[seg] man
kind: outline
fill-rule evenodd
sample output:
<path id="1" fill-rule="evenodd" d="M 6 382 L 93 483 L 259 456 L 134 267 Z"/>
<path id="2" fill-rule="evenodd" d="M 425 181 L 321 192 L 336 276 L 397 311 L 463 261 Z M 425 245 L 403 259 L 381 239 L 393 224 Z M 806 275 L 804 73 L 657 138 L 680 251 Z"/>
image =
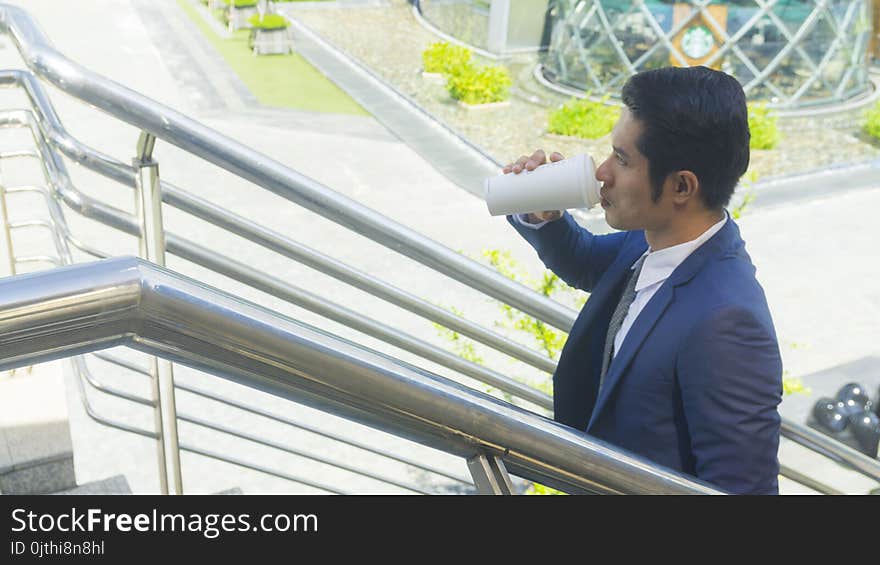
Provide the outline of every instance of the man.
<path id="1" fill-rule="evenodd" d="M 507 217 L 510 222 L 535 249 L 544 264 L 570 285 L 592 293 L 570 332 L 554 375 L 554 419 L 667 467 L 695 476 L 731 493 L 778 494 L 779 403 L 782 393 L 780 353 L 768 306 L 738 228 L 724 209 L 750 160 L 746 101 L 740 84 L 729 75 L 703 67 L 654 69 L 631 76 L 621 92 L 624 107 L 612 133 L 613 153 L 596 169 L 607 223 L 619 232 L 596 236 L 577 224 L 567 212 L 550 211 Z M 547 161 L 543 150 L 504 167 L 505 174 L 531 170 Z M 559 161 L 563 155 L 552 153 L 549 160 Z"/>

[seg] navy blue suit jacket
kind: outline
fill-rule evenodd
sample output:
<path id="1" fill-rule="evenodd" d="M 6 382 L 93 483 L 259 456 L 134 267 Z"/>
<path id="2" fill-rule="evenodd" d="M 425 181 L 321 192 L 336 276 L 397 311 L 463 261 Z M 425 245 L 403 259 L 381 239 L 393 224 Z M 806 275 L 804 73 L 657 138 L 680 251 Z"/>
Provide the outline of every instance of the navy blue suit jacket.
<path id="1" fill-rule="evenodd" d="M 698 477 L 731 493 L 778 494 L 778 447 L 781 421 L 777 410 L 782 394 L 782 367 L 776 335 L 765 297 L 738 228 L 732 219 L 679 265 L 642 310 L 609 367 L 601 395 L 597 394 L 603 349 L 610 319 L 622 292 L 626 272 L 648 247 L 643 230 L 593 236 L 568 214 L 536 230 L 520 226 L 511 216 L 507 219 L 536 250 L 542 262 L 568 284 L 591 293 L 570 332 L 554 375 L 554 419 L 667 467 Z"/>

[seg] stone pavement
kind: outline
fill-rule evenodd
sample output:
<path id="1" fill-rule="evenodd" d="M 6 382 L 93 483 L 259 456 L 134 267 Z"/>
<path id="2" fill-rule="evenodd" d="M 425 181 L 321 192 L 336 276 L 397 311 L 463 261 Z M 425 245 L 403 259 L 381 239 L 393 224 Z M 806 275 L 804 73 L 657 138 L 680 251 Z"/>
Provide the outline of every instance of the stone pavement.
<path id="1" fill-rule="evenodd" d="M 74 5 L 47 0 L 12 0 L 32 14 L 59 50 L 84 66 L 181 111 L 453 249 L 476 255 L 484 248 L 508 249 L 533 274 L 541 268 L 531 249 L 512 232 L 503 219 L 489 217 L 482 201 L 439 172 L 428 160 L 371 117 L 314 114 L 258 108 L 172 0 L 98 0 Z M 880 333 L 880 267 L 875 259 L 880 226 L 872 217 L 880 204 L 880 181 L 868 166 L 857 171 L 841 170 L 764 187 L 739 223 L 774 315 L 786 370 L 792 376 L 805 376 L 877 354 L 876 336 Z M 356 236 L 160 142 L 157 151 L 163 178 L 391 282 L 491 323 L 495 307 L 459 287 Z M 77 388 L 69 386 L 70 414 L 77 475 L 81 483 L 123 473 L 135 493 L 155 491 L 154 449 L 150 441 L 95 425 L 77 407 Z M 387 306 L 351 296 L 351 290 L 320 275 L 282 262 L 270 253 L 170 209 L 165 217 L 170 230 L 217 249 L 225 249 L 262 270 L 340 301 L 356 300 L 365 313 L 392 320 L 398 328 L 436 342 L 431 324 L 389 313 Z M 88 143 L 124 161 L 131 158 L 138 132 L 52 90 L 52 98 L 69 132 Z M 184 466 L 199 481 L 193 492 L 212 492 L 240 486 L 244 492 L 292 492 L 290 483 L 236 470 L 233 480 L 223 476 L 229 465 L 210 466 L 203 457 L 184 454 Z M 320 321 L 316 316 L 172 257 L 169 267 L 344 336 L 355 336 L 348 329 Z M 780 453 L 788 465 L 802 470 L 821 469 L 821 480 L 845 492 L 863 493 L 876 485 L 833 466 L 820 466 L 806 450 L 785 442 Z M 135 242 L 71 214 L 67 215 L 75 233 L 115 254 L 136 252 Z M 131 210 L 132 192 L 71 166 L 74 182 L 86 192 Z M 227 391 L 285 414 L 296 411 L 290 406 L 181 369 L 181 379 Z M 362 437 L 384 442 L 403 453 L 416 452 L 464 475 L 463 463 L 382 437 L 369 430 L 358 430 Z M 182 394 L 181 410 L 206 410 L 245 429 L 264 426 L 259 419 L 232 415 Z M 4 38 L 0 68 L 21 66 Z M 116 376 L 108 366 L 94 363 L 103 378 L 121 385 L 130 377 Z M 192 441 L 218 442 L 211 434 L 188 429 Z M 297 441 L 319 447 L 327 442 L 299 433 Z M 347 487 L 373 492 L 375 483 L 352 481 Z M 128 408 L 100 400 L 108 412 L 124 414 Z M 584 222 L 603 232 L 602 221 L 593 213 Z M 783 492 L 807 492 L 799 486 L 783 480 Z M 296 415 L 313 422 L 322 417 L 304 409 Z M 264 462 L 286 465 L 280 456 L 262 454 Z M 293 468 L 309 468 L 310 463 L 297 460 Z M 358 338 L 364 344 L 380 347 L 373 340 Z"/>

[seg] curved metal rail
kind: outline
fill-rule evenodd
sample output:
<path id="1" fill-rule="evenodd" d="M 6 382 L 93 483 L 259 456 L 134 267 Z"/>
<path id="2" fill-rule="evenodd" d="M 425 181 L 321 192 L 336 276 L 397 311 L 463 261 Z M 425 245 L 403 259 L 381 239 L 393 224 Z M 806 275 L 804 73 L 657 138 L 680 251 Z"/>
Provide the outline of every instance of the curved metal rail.
<path id="1" fill-rule="evenodd" d="M 570 492 L 711 494 L 720 492 L 706 484 L 658 466 L 540 416 L 292 320 L 168 270 L 134 258 L 123 257 L 0 279 L 0 370 L 123 345 L 172 360 L 278 396 L 300 402 L 467 459 L 484 453 L 499 458 L 515 473 Z"/>

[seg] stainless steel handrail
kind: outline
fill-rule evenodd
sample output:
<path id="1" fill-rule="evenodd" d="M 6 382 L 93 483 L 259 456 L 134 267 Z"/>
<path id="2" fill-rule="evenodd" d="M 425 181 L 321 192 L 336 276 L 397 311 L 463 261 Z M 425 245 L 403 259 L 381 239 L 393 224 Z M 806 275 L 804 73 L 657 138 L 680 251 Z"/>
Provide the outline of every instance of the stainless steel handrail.
<path id="1" fill-rule="evenodd" d="M 99 392 L 154 408 L 156 402 L 101 383 L 91 372 L 81 356 L 76 356 L 72 359 L 84 409 L 91 419 L 101 424 L 154 439 L 160 437 L 156 432 L 139 428 L 101 415 L 91 404 L 83 384 L 87 384 Z M 276 416 L 215 394 L 178 384 L 176 388 L 197 394 L 242 410 L 273 419 L 285 425 L 306 430 L 427 472 L 437 476 L 445 477 L 470 488 L 470 481 L 443 471 L 319 429 Z M 106 258 L 107 254 L 96 249 L 87 247 L 75 240 L 70 232 L 62 211 L 47 189 L 37 186 L 9 187 L 8 193 L 28 191 L 40 194 L 49 211 L 56 251 L 65 258 L 64 264 L 71 264 L 72 257 L 66 243 L 69 241 L 88 254 L 100 258 Z M 35 142 L 41 149 L 21 153 L 13 156 L 25 156 L 39 159 L 43 166 L 45 175 L 55 185 L 72 186 L 60 162 L 47 160 L 46 146 L 39 138 L 39 132 L 30 120 L 22 119 L 30 115 L 21 111 L 0 113 L 0 124 L 32 128 Z M 182 443 L 180 449 L 273 476 L 334 492 L 342 492 L 335 489 L 327 489 L 299 476 L 247 462 L 223 453 L 208 451 L 193 445 Z M 377 474 L 349 467 L 344 469 L 391 485 L 413 490 L 393 479 L 387 479 Z M 101 354 L 95 355 L 150 377 L 150 372 L 127 362 Z M 264 439 L 252 435 L 242 439 L 282 451 L 291 452 L 282 446 L 267 443 Z M 194 417 L 181 414 L 179 419 L 201 425 L 215 426 L 213 430 L 225 433 L 214 425 Z M 300 451 L 299 456 L 334 465 L 323 458 Z M 55 266 L 63 264 L 59 259 L 54 261 Z M 6 119 L 10 113 L 13 120 Z M 2 154 L 7 158 L 14 155 Z"/>
<path id="2" fill-rule="evenodd" d="M 880 482 L 880 460 L 874 459 L 831 437 L 809 427 L 793 423 L 787 420 L 782 421 L 782 436 L 827 457 L 868 477 Z"/>
<path id="3" fill-rule="evenodd" d="M 178 412 L 177 417 L 179 421 L 185 422 L 223 434 L 245 440 L 250 443 L 260 445 L 318 462 L 409 491 L 421 494 L 431 494 L 421 487 L 363 469 L 359 469 L 342 461 L 335 461 L 329 458 L 298 449 L 220 424 L 190 414 Z M 94 389 L 112 396 L 151 408 L 155 408 L 156 402 L 98 382 L 88 369 L 81 356 L 77 356 L 74 363 L 76 371 L 80 377 Z M 259 414 L 263 412 L 222 397 L 175 382 L 175 389 L 190 392 L 244 410 Z M 262 466 L 247 464 L 249 468 L 312 486 L 316 486 L 299 477 L 295 479 L 275 471 L 271 471 Z M 120 422 L 111 421 L 114 427 L 143 435 L 147 432 L 154 440 L 158 434 L 130 426 Z M 232 458 L 227 454 L 211 453 L 210 457 L 238 465 L 242 459 Z M 96 415 L 97 411 L 92 408 L 82 387 L 83 402 L 89 415 Z M 181 441 L 181 449 L 201 454 L 200 448 Z M 291 421 L 286 421 L 275 418 L 293 428 L 307 429 Z M 374 449 L 373 452 L 384 457 L 400 461 L 400 459 Z M 436 470 L 417 463 L 415 467 L 431 472 Z M 440 474 L 465 484 L 469 483 L 441 472 Z M 124 361 L 113 358 L 112 363 L 120 363 Z M 101 423 L 107 424 L 108 418 L 102 418 Z M 148 371 L 138 371 L 151 377 Z"/>
<path id="4" fill-rule="evenodd" d="M 383 323 L 370 319 L 353 310 L 333 303 L 279 278 L 254 270 L 251 266 L 226 257 L 168 231 L 166 237 L 168 252 L 297 305 L 425 358 L 546 409 L 552 408 L 552 400 L 547 394 L 488 368 L 471 362 Z M 50 150 L 45 140 L 35 134 L 35 139 L 54 190 L 67 205 L 80 214 L 118 230 L 135 236 L 139 234 L 139 227 L 132 215 L 95 199 L 81 192 L 72 184 L 64 164 L 55 152 Z M 40 131 L 35 122 L 40 118 L 27 110 L 6 111 L 0 117 L 0 126 L 17 125 Z M 86 248 L 89 254 L 98 255 L 97 250 Z M 52 217 L 60 217 L 61 213 L 56 211 Z M 58 221 L 58 226 L 65 226 L 64 221 Z"/>
<path id="5" fill-rule="evenodd" d="M 451 329 L 544 371 L 553 373 L 556 362 L 539 353 L 428 302 L 414 295 L 324 255 L 271 230 L 189 193 L 167 181 L 161 181 L 163 201 L 225 230 L 243 237 L 265 248 L 278 253 L 407 310 Z M 130 166 L 81 143 L 67 132 L 40 84 L 31 73 L 17 70 L 0 71 L 0 87 L 21 87 L 30 100 L 39 129 L 50 144 L 75 162 L 99 174 L 133 188 L 136 181 L 134 172 Z"/>
<path id="6" fill-rule="evenodd" d="M 609 446 L 589 436 L 512 405 L 297 322 L 183 276 L 134 258 L 123 257 L 0 279 L 0 370 L 124 344 L 281 397 L 301 402 L 464 458 L 485 452 L 501 458 L 513 473 L 571 492 L 624 493 L 718 493 L 712 487 Z"/>
<path id="7" fill-rule="evenodd" d="M 26 11 L 14 6 L 0 3 L 0 31 L 9 35 L 29 68 L 64 92 L 104 111 L 115 117 L 256 184 L 431 268 L 565 331 L 569 330 L 576 318 L 573 311 L 465 257 L 292 169 L 178 112 L 83 67 L 56 50 Z"/>

